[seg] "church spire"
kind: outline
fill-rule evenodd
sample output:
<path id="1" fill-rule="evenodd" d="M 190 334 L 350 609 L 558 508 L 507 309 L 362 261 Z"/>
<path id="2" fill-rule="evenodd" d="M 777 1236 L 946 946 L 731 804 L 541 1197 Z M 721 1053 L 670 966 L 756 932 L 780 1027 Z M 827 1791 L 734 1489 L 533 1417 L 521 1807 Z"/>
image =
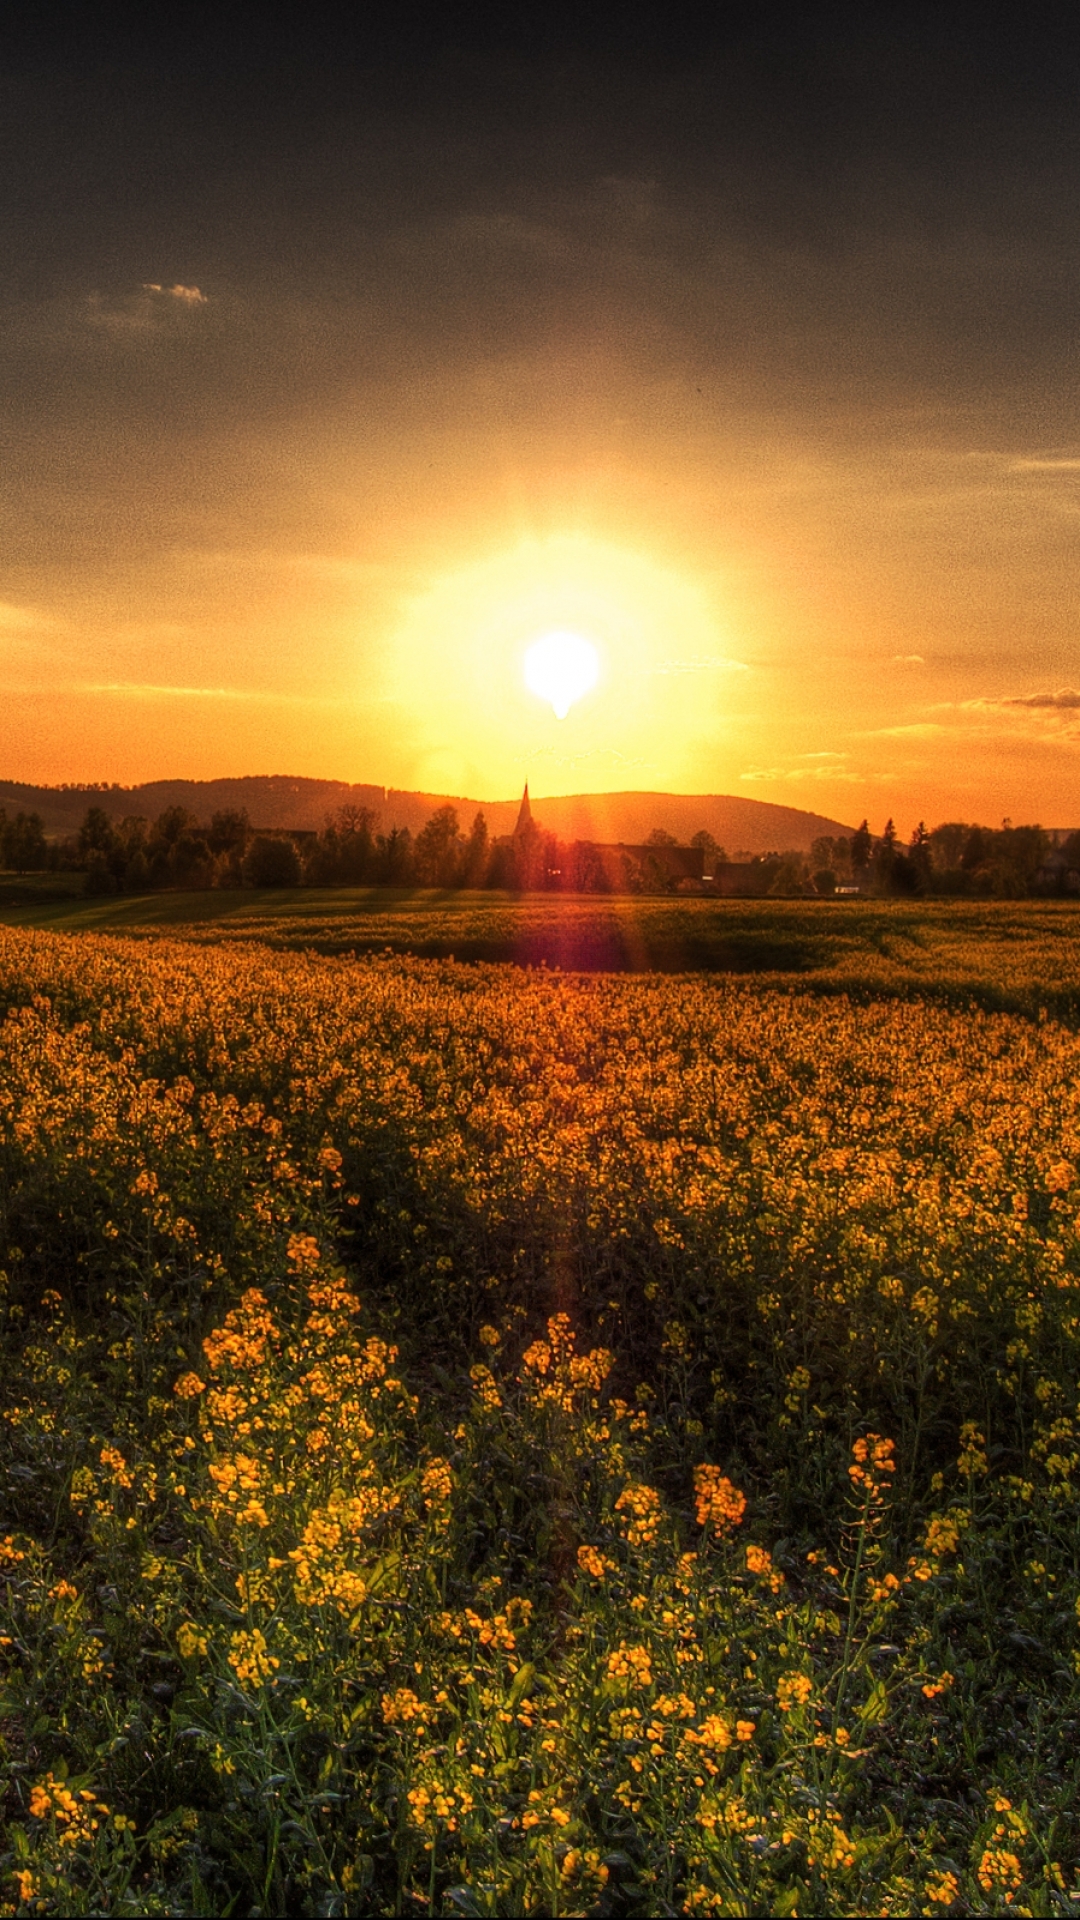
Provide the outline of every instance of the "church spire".
<path id="1" fill-rule="evenodd" d="M 526 781 L 513 837 L 517 838 L 527 831 L 533 824 L 531 807 L 529 797 L 528 782 Z"/>

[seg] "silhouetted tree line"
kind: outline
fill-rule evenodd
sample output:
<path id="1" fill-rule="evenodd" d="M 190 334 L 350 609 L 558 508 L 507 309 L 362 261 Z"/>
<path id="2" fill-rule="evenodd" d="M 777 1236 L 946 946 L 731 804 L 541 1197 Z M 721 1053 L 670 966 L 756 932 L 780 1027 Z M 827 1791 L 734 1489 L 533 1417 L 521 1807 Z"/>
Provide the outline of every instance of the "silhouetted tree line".
<path id="1" fill-rule="evenodd" d="M 532 822 L 512 837 L 491 838 L 483 812 L 477 813 L 468 832 L 463 832 L 456 809 L 446 804 L 435 811 L 415 838 L 405 828 L 379 834 L 374 812 L 359 806 L 342 807 L 303 858 L 303 881 L 312 885 L 380 885 L 530 891 L 610 892 L 667 890 L 662 861 L 628 855 L 618 860 L 589 841 L 566 842 Z M 650 838 L 656 849 L 675 844 L 673 837 L 658 829 Z M 716 843 L 704 832 L 692 842 L 714 851 Z"/>
<path id="2" fill-rule="evenodd" d="M 880 836 L 873 836 L 865 819 L 851 837 L 821 837 L 813 842 L 809 870 L 815 892 L 828 894 L 845 887 L 884 897 L 929 895 L 993 898 L 1080 894 L 1080 832 L 1069 834 L 1058 847 L 1049 833 L 1036 825 L 1014 825 L 1006 819 L 998 830 L 962 822 L 944 823 L 929 831 L 921 821 L 904 844 L 890 818 Z"/>
<path id="3" fill-rule="evenodd" d="M 243 811 L 219 811 L 205 824 L 181 806 L 168 807 L 153 823 L 135 815 L 116 822 L 99 805 L 90 807 L 76 836 L 47 842 L 39 816 L 20 814 L 9 823 L 0 811 L 0 865 L 15 871 L 83 871 L 88 894 L 103 895 L 170 889 L 315 886 L 374 886 L 604 892 L 669 890 L 659 857 L 619 858 L 586 841 L 564 842 L 532 823 L 512 839 L 492 840 L 481 811 L 466 834 L 452 805 L 438 807 L 418 835 L 397 826 L 382 832 L 374 811 L 351 803 L 337 810 L 320 833 L 255 830 Z M 706 831 L 692 842 L 720 859 L 724 855 Z M 675 844 L 672 836 L 657 828 L 650 843 L 659 850 Z"/>
<path id="4" fill-rule="evenodd" d="M 244 811 L 218 811 L 206 825 L 181 806 L 168 807 L 152 824 L 139 816 L 113 821 L 102 807 L 91 806 L 76 836 L 48 842 L 37 813 L 0 814 L 0 867 L 18 874 L 44 870 L 83 870 L 88 894 L 137 893 L 161 889 L 317 886 L 372 886 L 596 893 L 664 893 L 688 888 L 664 868 L 663 849 L 677 844 L 664 829 L 655 829 L 643 849 L 618 851 L 581 840 L 567 842 L 531 821 L 515 836 L 491 840 L 482 811 L 464 833 L 452 805 L 439 807 L 415 837 L 405 827 L 381 831 L 373 810 L 346 804 L 317 833 L 257 832 Z M 997 829 L 953 821 L 929 830 L 921 822 L 903 843 L 891 819 L 876 837 L 865 820 L 851 836 L 819 837 L 809 855 L 779 851 L 737 864 L 753 892 L 776 895 L 830 895 L 850 889 L 880 897 L 953 896 L 1016 898 L 1028 895 L 1080 895 L 1080 831 L 1056 844 L 1044 829 L 1005 822 Z M 706 870 L 715 873 L 727 866 L 725 852 L 704 829 L 689 844 L 704 849 Z"/>

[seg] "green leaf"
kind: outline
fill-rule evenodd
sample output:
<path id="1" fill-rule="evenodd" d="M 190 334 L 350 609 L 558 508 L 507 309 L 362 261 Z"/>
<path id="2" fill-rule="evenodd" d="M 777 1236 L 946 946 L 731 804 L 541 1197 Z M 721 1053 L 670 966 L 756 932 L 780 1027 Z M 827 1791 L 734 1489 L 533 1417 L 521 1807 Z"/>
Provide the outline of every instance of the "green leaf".
<path id="1" fill-rule="evenodd" d="M 795 1914 L 798 1909 L 799 1902 L 805 1890 L 801 1885 L 794 1885 L 772 1899 L 771 1910 L 777 1916 L 787 1916 Z"/>
<path id="2" fill-rule="evenodd" d="M 865 1725 L 882 1721 L 888 1713 L 888 1696 L 884 1683 L 879 1680 L 874 1685 L 859 1715 L 861 1723 Z"/>
<path id="3" fill-rule="evenodd" d="M 536 1674 L 535 1665 L 524 1662 L 515 1675 L 507 1697 L 507 1705 L 512 1711 L 528 1693 L 532 1687 Z"/>

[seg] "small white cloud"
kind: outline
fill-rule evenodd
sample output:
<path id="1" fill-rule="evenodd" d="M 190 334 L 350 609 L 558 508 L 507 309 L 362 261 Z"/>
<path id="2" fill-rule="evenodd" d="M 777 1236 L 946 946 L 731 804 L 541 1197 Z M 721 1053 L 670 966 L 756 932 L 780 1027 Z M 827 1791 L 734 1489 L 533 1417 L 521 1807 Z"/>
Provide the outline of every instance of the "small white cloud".
<path id="1" fill-rule="evenodd" d="M 892 664 L 901 665 L 925 665 L 925 658 L 921 654 L 915 653 L 899 654 L 892 656 Z"/>
<path id="2" fill-rule="evenodd" d="M 206 304 L 208 298 L 198 287 L 175 284 L 167 288 L 159 283 L 142 283 L 144 291 L 164 296 L 189 307 Z"/>

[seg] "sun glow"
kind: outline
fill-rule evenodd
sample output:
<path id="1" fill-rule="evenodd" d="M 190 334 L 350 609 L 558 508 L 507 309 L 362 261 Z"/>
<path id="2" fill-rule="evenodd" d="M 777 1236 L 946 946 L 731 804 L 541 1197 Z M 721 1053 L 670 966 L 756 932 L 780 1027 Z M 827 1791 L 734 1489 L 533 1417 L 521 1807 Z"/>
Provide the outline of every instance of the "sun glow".
<path id="1" fill-rule="evenodd" d="M 403 602 L 384 642 L 383 710 L 408 773 L 402 782 L 425 792 L 498 796 L 519 791 L 526 768 L 535 794 L 650 786 L 712 786 L 719 777 L 718 752 L 733 725 L 729 700 L 740 669 L 708 594 L 699 582 L 635 552 L 581 533 L 530 539 L 437 576 L 423 592 Z M 604 697 L 585 697 L 596 687 Z"/>
<path id="2" fill-rule="evenodd" d="M 549 703 L 558 719 L 564 719 L 573 705 L 597 684 L 601 665 L 596 648 L 579 634 L 566 630 L 554 630 L 539 638 L 526 652 L 524 664 L 525 685 L 539 698 Z"/>

